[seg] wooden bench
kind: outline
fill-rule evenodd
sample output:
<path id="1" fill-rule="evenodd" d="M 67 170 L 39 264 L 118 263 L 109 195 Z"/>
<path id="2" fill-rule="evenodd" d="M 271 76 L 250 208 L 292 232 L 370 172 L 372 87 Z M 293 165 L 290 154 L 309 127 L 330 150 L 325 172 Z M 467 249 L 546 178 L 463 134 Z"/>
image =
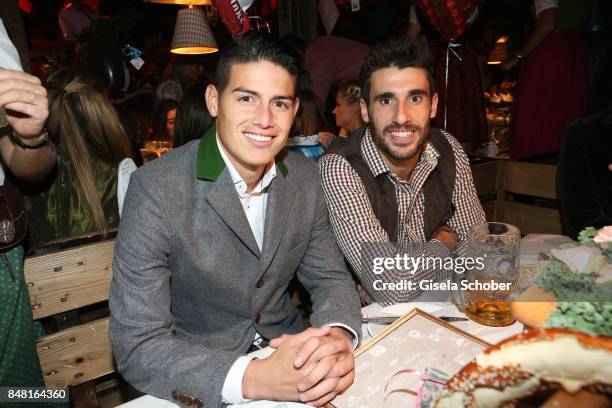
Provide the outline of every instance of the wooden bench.
<path id="1" fill-rule="evenodd" d="M 109 291 L 112 275 L 112 261 L 114 249 L 114 239 L 85 245 L 48 254 L 25 258 L 24 272 L 32 306 L 32 311 L 34 320 L 55 316 L 108 300 Z M 116 370 L 108 337 L 109 319 L 106 312 L 104 317 L 70 327 L 39 338 L 36 345 L 45 383 L 48 388 L 69 388 L 74 405 L 78 407 L 95 406 L 95 389 L 93 381 Z"/>
<path id="2" fill-rule="evenodd" d="M 535 233 L 562 234 L 562 229 L 556 190 L 556 165 L 510 161 L 505 161 L 501 163 L 503 165 L 501 187 L 504 194 L 504 199 L 497 211 L 497 218 L 506 222 L 518 226 L 523 234 Z M 525 203 L 518 199 L 522 197 L 528 198 Z M 512 201 L 508 199 L 509 194 L 516 198 Z"/>
<path id="3" fill-rule="evenodd" d="M 562 230 L 556 192 L 556 165 L 502 160 L 472 164 L 472 170 L 475 186 L 484 208 L 487 220 L 505 222 L 518 226 L 523 234 L 536 233 L 561 234 Z"/>

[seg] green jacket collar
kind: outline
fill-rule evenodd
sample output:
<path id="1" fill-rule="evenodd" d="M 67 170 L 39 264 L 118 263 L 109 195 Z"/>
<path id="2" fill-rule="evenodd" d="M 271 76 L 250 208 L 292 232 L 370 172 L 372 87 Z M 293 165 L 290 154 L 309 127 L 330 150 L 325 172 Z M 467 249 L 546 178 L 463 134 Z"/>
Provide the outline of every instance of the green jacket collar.
<path id="1" fill-rule="evenodd" d="M 216 181 L 219 176 L 226 166 L 221 155 L 216 142 L 216 126 L 214 123 L 201 139 L 198 147 L 197 156 L 197 178 L 212 181 Z M 289 170 L 282 160 L 284 156 L 283 154 L 279 154 L 275 159 L 277 168 L 285 178 Z"/>

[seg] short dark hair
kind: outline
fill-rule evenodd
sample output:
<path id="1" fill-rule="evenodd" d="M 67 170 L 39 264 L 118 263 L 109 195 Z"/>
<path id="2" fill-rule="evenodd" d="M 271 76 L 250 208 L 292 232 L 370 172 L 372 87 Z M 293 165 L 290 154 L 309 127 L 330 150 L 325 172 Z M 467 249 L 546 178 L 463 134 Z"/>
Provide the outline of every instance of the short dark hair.
<path id="1" fill-rule="evenodd" d="M 430 51 L 427 45 L 423 42 L 413 40 L 405 36 L 391 38 L 371 49 L 364 62 L 360 76 L 360 80 L 362 89 L 362 96 L 368 105 L 372 74 L 376 71 L 380 69 L 395 67 L 402 69 L 410 67 L 419 68 L 425 70 L 428 80 L 431 94 L 435 93 L 435 84 L 433 74 L 433 68 Z"/>
<path id="2" fill-rule="evenodd" d="M 175 121 L 174 130 L 175 137 L 174 139 L 173 148 L 183 145 L 192 140 L 201 138 L 210 127 L 214 121 L 207 109 L 204 96 L 208 83 L 206 82 L 198 82 L 188 87 L 178 105 Z"/>
<path id="3" fill-rule="evenodd" d="M 222 51 L 216 70 L 215 84 L 219 93 L 221 93 L 229 83 L 230 70 L 233 65 L 240 64 L 244 64 L 252 62 L 267 61 L 285 68 L 296 80 L 296 93 L 297 91 L 298 65 L 294 54 L 288 46 L 274 39 L 271 35 L 254 30 L 243 33 L 236 38 Z"/>

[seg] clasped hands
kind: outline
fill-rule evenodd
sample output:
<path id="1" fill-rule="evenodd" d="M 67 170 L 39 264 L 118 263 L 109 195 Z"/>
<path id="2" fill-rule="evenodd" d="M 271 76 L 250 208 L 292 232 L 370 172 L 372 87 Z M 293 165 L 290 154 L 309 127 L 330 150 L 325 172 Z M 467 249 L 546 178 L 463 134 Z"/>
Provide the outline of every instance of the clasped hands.
<path id="1" fill-rule="evenodd" d="M 284 335 L 271 341 L 270 346 L 277 349 L 274 354 L 265 359 L 251 361 L 245 373 L 242 386 L 244 398 L 286 401 L 298 401 L 314 406 L 322 406 L 344 391 L 354 382 L 354 359 L 351 335 L 340 327 L 324 327 L 322 328 L 310 328 L 296 335 Z"/>

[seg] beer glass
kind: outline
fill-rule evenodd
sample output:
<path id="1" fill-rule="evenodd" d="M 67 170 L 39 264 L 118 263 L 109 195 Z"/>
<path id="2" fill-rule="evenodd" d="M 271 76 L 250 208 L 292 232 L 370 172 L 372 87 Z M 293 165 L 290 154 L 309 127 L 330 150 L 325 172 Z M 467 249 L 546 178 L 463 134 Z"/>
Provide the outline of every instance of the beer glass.
<path id="1" fill-rule="evenodd" d="M 467 256 L 476 259 L 481 259 L 477 267 L 467 270 L 463 289 L 461 295 L 464 311 L 469 318 L 478 323 L 490 326 L 504 326 L 512 324 L 514 320 L 510 310 L 510 297 L 515 287 L 518 275 L 520 232 L 516 226 L 495 222 L 487 222 L 474 225 L 469 232 Z"/>

